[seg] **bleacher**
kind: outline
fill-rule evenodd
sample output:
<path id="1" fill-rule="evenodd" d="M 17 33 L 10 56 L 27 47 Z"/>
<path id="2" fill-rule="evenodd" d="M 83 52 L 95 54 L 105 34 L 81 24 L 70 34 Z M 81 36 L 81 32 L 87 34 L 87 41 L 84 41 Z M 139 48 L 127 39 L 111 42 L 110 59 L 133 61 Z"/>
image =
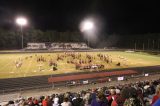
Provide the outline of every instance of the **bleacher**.
<path id="1" fill-rule="evenodd" d="M 27 48 L 25 49 L 30 50 L 46 50 L 47 48 L 45 43 L 27 43 Z"/>
<path id="2" fill-rule="evenodd" d="M 66 50 L 73 50 L 71 49 L 75 50 L 73 49 L 77 50 L 80 49 L 81 50 L 85 49 L 89 49 L 89 48 L 86 43 L 27 43 L 27 44 L 26 50 L 56 50 L 60 49 L 63 50 L 61 49 Z"/>
<path id="3" fill-rule="evenodd" d="M 55 49 L 88 49 L 89 47 L 84 43 L 53 43 L 52 42 L 51 47 L 50 49 L 54 50 Z"/>

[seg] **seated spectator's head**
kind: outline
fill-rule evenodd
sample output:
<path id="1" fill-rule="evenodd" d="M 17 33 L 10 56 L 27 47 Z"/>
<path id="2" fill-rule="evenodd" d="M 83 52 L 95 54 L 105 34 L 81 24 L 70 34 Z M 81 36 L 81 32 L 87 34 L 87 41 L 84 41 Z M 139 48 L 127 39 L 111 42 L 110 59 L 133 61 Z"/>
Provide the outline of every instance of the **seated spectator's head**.
<path id="1" fill-rule="evenodd" d="M 55 94 L 53 94 L 50 96 L 54 98 L 55 96 Z"/>
<path id="2" fill-rule="evenodd" d="M 92 97 L 90 93 L 86 93 L 84 97 L 83 98 L 83 99 L 85 103 L 86 104 L 90 104 L 91 102 Z"/>
<path id="3" fill-rule="evenodd" d="M 105 96 L 109 97 L 108 96 L 110 95 L 110 91 L 109 90 L 105 90 Z"/>
<path id="4" fill-rule="evenodd" d="M 95 93 L 96 91 L 96 89 L 94 87 L 92 90 L 92 93 Z"/>
<path id="5" fill-rule="evenodd" d="M 120 90 L 118 89 L 115 90 L 115 91 L 118 96 L 120 94 Z"/>
<path id="6" fill-rule="evenodd" d="M 44 96 L 40 96 L 40 100 L 43 100 L 45 97 Z"/>
<path id="7" fill-rule="evenodd" d="M 76 94 L 76 96 L 75 94 L 76 98 L 80 98 L 80 94 Z"/>
<path id="8" fill-rule="evenodd" d="M 91 98 L 91 94 L 90 93 L 86 93 L 84 97 L 84 99 L 88 100 L 89 99 Z"/>
<path id="9" fill-rule="evenodd" d="M 64 97 L 64 100 L 62 101 L 67 102 L 69 101 L 68 97 Z"/>
<path id="10" fill-rule="evenodd" d="M 103 93 L 99 93 L 98 95 L 98 99 L 101 101 L 104 101 L 106 98 L 104 94 Z"/>
<path id="11" fill-rule="evenodd" d="M 14 101 L 9 101 L 8 104 L 11 105 L 9 104 L 14 104 Z"/>
<path id="12" fill-rule="evenodd" d="M 160 96 L 160 85 L 157 85 L 156 90 L 156 94 Z"/>
<path id="13" fill-rule="evenodd" d="M 70 96 L 69 92 L 65 93 L 64 97 L 69 98 Z"/>
<path id="14" fill-rule="evenodd" d="M 116 93 L 115 89 L 111 89 L 110 91 L 111 95 L 115 95 Z"/>
<path id="15" fill-rule="evenodd" d="M 137 96 L 137 92 L 135 88 L 131 87 L 126 87 L 122 89 L 121 94 L 123 98 L 127 99 L 131 97 L 136 97 Z"/>

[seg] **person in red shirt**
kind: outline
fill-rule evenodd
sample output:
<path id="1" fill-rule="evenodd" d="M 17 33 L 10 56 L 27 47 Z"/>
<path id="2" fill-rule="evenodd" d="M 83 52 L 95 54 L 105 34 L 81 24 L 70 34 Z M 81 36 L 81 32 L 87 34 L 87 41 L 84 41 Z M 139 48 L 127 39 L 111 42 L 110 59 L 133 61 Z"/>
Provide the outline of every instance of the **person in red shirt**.
<path id="1" fill-rule="evenodd" d="M 42 102 L 42 106 L 48 106 L 48 97 L 45 97 Z"/>
<path id="2" fill-rule="evenodd" d="M 116 97 L 116 93 L 115 89 L 110 89 L 110 94 L 107 98 L 109 106 L 111 106 L 112 102 Z"/>
<path id="3" fill-rule="evenodd" d="M 123 104 L 125 100 L 122 96 L 121 97 L 120 90 L 118 89 L 116 89 L 116 97 L 115 95 L 116 99 L 115 97 L 114 100 L 112 102 L 111 106 L 123 106 Z"/>
<path id="4" fill-rule="evenodd" d="M 156 94 L 153 96 L 152 101 L 152 106 L 160 97 L 160 85 L 157 85 L 156 90 Z"/>
<path id="5" fill-rule="evenodd" d="M 33 100 L 33 104 L 36 105 L 38 105 L 38 100 L 34 98 Z"/>

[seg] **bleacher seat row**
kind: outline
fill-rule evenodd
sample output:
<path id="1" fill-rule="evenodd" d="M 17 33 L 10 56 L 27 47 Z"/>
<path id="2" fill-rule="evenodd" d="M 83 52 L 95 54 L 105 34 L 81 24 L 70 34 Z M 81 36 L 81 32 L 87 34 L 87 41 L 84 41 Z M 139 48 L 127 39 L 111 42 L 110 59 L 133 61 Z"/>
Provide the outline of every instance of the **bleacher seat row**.
<path id="1" fill-rule="evenodd" d="M 27 43 L 27 45 L 26 49 L 29 50 L 47 50 L 48 48 L 48 50 L 63 49 L 88 49 L 89 48 L 86 43 L 46 43 L 48 44 L 44 43 Z"/>

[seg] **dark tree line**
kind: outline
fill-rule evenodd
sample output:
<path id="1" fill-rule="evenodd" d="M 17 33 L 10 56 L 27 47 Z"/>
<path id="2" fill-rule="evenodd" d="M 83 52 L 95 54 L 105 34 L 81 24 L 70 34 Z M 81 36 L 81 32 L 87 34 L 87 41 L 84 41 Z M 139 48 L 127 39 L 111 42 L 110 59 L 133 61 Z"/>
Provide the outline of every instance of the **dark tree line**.
<path id="1" fill-rule="evenodd" d="M 93 40 L 89 38 L 89 43 L 91 47 L 100 48 L 109 47 L 128 48 L 132 49 L 151 50 L 160 50 L 160 33 L 152 33 L 144 34 L 126 35 L 112 34 L 108 35 L 108 34 L 103 33 L 98 35 L 97 34 L 96 40 Z M 44 31 L 36 29 L 30 29 L 26 30 L 26 28 L 23 32 L 24 40 L 24 47 L 26 47 L 27 43 L 30 42 L 83 42 L 87 43 L 87 40 L 82 33 L 78 32 L 74 32 L 68 31 L 64 32 L 60 32 L 52 30 Z M 21 38 L 21 34 L 19 30 L 8 30 L 0 29 L 0 49 L 20 49 L 22 40 Z"/>
<path id="2" fill-rule="evenodd" d="M 31 30 L 27 30 L 23 31 L 24 45 L 25 48 L 28 42 L 84 42 L 84 40 L 82 34 L 78 32 L 68 32 L 70 31 L 64 32 L 51 31 L 44 31 L 33 29 L 29 29 Z M 21 48 L 22 36 L 20 31 L 6 30 L 0 29 L 0 49 L 19 49 Z"/>
<path id="3" fill-rule="evenodd" d="M 136 49 L 145 50 L 160 50 L 160 33 L 150 33 L 146 34 L 141 34 L 131 35 L 127 35 L 123 36 L 121 42 L 119 42 L 119 46 L 121 47 L 128 48 Z"/>

